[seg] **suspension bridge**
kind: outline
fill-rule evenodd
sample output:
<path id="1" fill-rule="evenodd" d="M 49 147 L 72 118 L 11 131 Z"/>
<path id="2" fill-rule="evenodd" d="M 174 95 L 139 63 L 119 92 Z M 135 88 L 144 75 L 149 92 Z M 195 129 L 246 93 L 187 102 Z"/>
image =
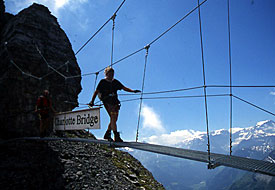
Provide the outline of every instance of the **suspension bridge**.
<path id="1" fill-rule="evenodd" d="M 248 158 L 212 153 L 210 155 L 210 160 L 209 160 L 207 152 L 178 148 L 166 146 L 145 143 L 135 142 L 118 142 L 102 140 L 93 139 L 77 138 L 55 138 L 47 137 L 43 138 L 37 137 L 25 137 L 23 138 L 13 139 L 3 142 L 5 143 L 18 140 L 21 141 L 61 141 L 76 142 L 89 143 L 102 144 L 107 145 L 114 148 L 120 148 L 127 147 L 139 150 L 151 152 L 180 158 L 207 163 L 208 163 L 208 169 L 213 169 L 219 166 L 223 166 L 235 168 L 252 172 L 273 176 L 275 176 L 275 163 L 259 160 Z"/>
<path id="2" fill-rule="evenodd" d="M 123 6 L 126 0 L 123 0 L 112 16 L 76 51 L 75 55 L 82 51 L 86 46 L 111 20 L 113 25 L 112 29 L 111 62 L 109 66 L 113 67 L 115 65 L 130 57 L 135 55 L 140 52 L 145 51 L 144 68 L 142 80 L 142 84 L 140 97 L 125 100 L 121 102 L 140 101 L 136 137 L 136 142 L 110 142 L 102 140 L 71 138 L 46 138 L 30 137 L 20 138 L 16 140 L 60 141 L 59 140 L 65 141 L 78 142 L 93 143 L 106 144 L 113 147 L 128 147 L 141 150 L 193 160 L 208 163 L 208 168 L 212 169 L 219 166 L 225 166 L 273 176 L 275 176 L 275 164 L 270 162 L 234 156 L 232 154 L 232 112 L 233 98 L 234 98 L 269 114 L 275 117 L 274 113 L 232 93 L 234 88 L 260 88 L 275 87 L 274 85 L 262 85 L 252 86 L 244 85 L 240 86 L 232 84 L 232 71 L 230 21 L 230 0 L 227 0 L 227 15 L 228 37 L 229 75 L 230 81 L 229 85 L 207 85 L 205 73 L 205 60 L 204 56 L 202 24 L 200 8 L 202 6 L 211 0 L 198 1 L 197 5 L 174 24 L 150 42 L 143 47 L 114 62 L 113 59 L 115 28 L 115 20 L 119 11 Z M 203 85 L 193 87 L 177 89 L 152 92 L 144 92 L 144 88 L 146 76 L 146 68 L 148 63 L 149 49 L 153 46 L 155 42 L 159 40 L 171 30 L 190 15 L 196 12 L 198 13 L 199 25 L 201 57 L 203 78 Z M 138 142 L 139 132 L 140 118 L 143 100 L 146 99 L 160 99 L 193 98 L 199 98 L 204 98 L 205 115 L 207 138 L 207 152 L 198 151 L 178 148 L 151 144 Z M 220 96 L 228 96 L 230 101 L 229 128 L 230 135 L 229 144 L 229 155 L 216 154 L 211 152 L 210 138 L 209 133 L 208 110 L 208 97 L 217 97 Z M 103 71 L 106 67 L 102 68 L 96 72 L 73 76 L 66 76 L 66 73 L 62 73 L 58 70 L 63 67 L 68 66 L 69 62 L 66 62 L 58 68 L 54 68 L 49 64 L 37 45 L 35 44 L 37 51 L 48 66 L 52 71 L 43 76 L 35 76 L 23 71 L 10 57 L 10 62 L 23 74 L 38 80 L 42 80 L 53 73 L 57 73 L 66 80 L 72 78 L 83 77 L 91 75 L 95 75 L 94 90 L 97 82 L 98 74 Z M 203 89 L 203 94 L 198 96 L 171 96 L 149 97 L 145 97 L 148 95 L 164 94 L 174 92 L 189 91 L 196 89 Z M 229 94 L 207 94 L 207 88 L 229 88 Z M 7 53 L 8 51 L 7 42 L 5 45 Z M 29 112 L 25 111 L 27 115 Z"/>

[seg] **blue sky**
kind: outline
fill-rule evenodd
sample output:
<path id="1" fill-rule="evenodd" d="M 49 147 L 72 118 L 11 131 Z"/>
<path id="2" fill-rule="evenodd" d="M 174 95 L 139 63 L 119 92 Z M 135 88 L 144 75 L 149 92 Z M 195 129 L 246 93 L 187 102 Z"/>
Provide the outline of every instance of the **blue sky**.
<path id="1" fill-rule="evenodd" d="M 271 0 L 230 0 L 232 67 L 232 79 L 233 85 L 275 85 L 275 21 L 275 2 Z M 197 10 L 152 45 L 149 50 L 144 92 L 160 91 L 186 88 L 203 85 L 203 81 L 198 14 Z M 115 29 L 114 62 L 148 44 L 190 11 L 198 5 L 196 0 L 127 0 L 117 15 Z M 75 52 L 106 22 L 113 14 L 123 0 L 36 0 L 6 0 L 6 11 L 14 14 L 35 2 L 48 6 L 51 12 L 57 17 L 58 21 L 70 40 Z M 204 103 L 204 98 L 187 98 L 182 99 L 144 100 L 140 129 L 140 140 L 156 135 L 167 134 L 167 141 L 172 132 L 181 132 L 185 130 L 206 131 Z M 201 8 L 202 28 L 206 78 L 206 85 L 229 85 L 229 70 L 227 12 L 227 0 L 208 0 Z M 83 74 L 97 71 L 110 64 L 112 21 L 108 24 L 76 57 Z M 145 49 L 137 54 L 115 65 L 115 78 L 121 81 L 124 85 L 133 89 L 141 89 L 145 54 Z M 246 127 L 254 125 L 259 121 L 266 120 L 274 120 L 274 116 L 268 114 L 238 100 L 233 98 L 233 127 Z M 233 88 L 233 94 L 274 113 L 275 109 L 275 88 Z M 209 125 L 210 131 L 223 128 L 229 129 L 229 97 L 208 97 Z M 139 101 L 122 102 L 118 124 L 118 128 L 122 133 L 122 138 L 128 140 L 135 140 L 135 136 L 137 125 Z M 95 75 L 82 77 L 82 85 L 83 89 L 79 96 L 79 103 L 89 103 L 94 87 Z M 101 129 L 92 131 L 98 138 L 102 138 L 108 123 L 108 116 L 103 108 L 101 114 Z M 203 89 L 167 94 L 153 95 L 156 96 L 168 96 L 203 95 Z M 229 94 L 229 88 L 207 88 L 207 94 Z M 137 96 L 120 96 L 120 100 L 132 98 Z M 99 80 L 104 77 L 102 71 L 99 75 Z"/>

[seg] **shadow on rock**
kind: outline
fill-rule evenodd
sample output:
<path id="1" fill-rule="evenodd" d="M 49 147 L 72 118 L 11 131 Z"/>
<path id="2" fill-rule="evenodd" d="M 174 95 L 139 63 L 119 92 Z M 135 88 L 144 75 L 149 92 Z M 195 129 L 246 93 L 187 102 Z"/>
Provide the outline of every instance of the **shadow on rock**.
<path id="1" fill-rule="evenodd" d="M 0 185 L 1 189 L 64 189 L 65 182 L 62 175 L 64 172 L 64 167 L 58 158 L 58 152 L 56 152 L 45 142 L 30 142 L 15 141 L 8 143 L 0 144 Z"/>

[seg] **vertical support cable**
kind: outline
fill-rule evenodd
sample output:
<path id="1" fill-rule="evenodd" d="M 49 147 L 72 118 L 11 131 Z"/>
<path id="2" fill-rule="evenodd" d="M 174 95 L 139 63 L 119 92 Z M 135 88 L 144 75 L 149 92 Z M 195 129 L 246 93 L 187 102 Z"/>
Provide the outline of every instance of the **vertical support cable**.
<path id="1" fill-rule="evenodd" d="M 207 149 L 208 153 L 208 160 L 209 164 L 211 164 L 210 155 L 210 145 L 209 130 L 208 113 L 207 99 L 206 84 L 205 67 L 204 59 L 203 42 L 202 32 L 201 21 L 200 6 L 198 6 L 199 23 L 200 27 L 200 37 L 201 47 L 202 63 L 203 73 L 204 89 L 204 94 L 205 106 L 206 122 L 207 131 L 207 135 L 208 145 L 207 143 L 208 151 Z M 198 0 L 198 5 L 200 4 Z"/>
<path id="2" fill-rule="evenodd" d="M 229 0 L 227 0 L 228 14 L 228 31 L 229 47 L 229 57 L 230 73 L 230 157 L 232 154 L 232 121 L 233 113 L 232 115 L 233 110 L 232 93 L 232 67 L 231 50 L 231 35 L 230 30 L 231 32 L 230 23 L 230 4 Z"/>
<path id="3" fill-rule="evenodd" d="M 96 85 L 99 72 L 94 73 L 96 74 L 94 85 L 93 93 L 94 93 L 96 89 Z M 88 127 L 88 138 L 90 133 L 89 129 Z"/>
<path id="4" fill-rule="evenodd" d="M 142 107 L 143 95 L 145 80 L 147 63 L 148 55 L 148 50 L 149 52 L 150 45 L 148 45 L 143 48 L 146 49 L 145 62 L 144 67 L 143 78 L 142 87 L 140 99 L 139 111 L 138 118 L 137 130 L 136 135 L 136 143 L 138 140 L 139 131 L 140 119 L 141 111 Z"/>
<path id="5" fill-rule="evenodd" d="M 112 40 L 111 55 L 111 68 L 113 65 L 113 61 L 114 47 L 114 36 L 115 22 L 116 14 L 114 14 L 111 18 L 113 22 L 112 33 Z"/>
<path id="6" fill-rule="evenodd" d="M 94 93 L 96 89 L 96 85 L 98 77 L 99 72 L 94 73 L 96 74 L 94 85 Z"/>

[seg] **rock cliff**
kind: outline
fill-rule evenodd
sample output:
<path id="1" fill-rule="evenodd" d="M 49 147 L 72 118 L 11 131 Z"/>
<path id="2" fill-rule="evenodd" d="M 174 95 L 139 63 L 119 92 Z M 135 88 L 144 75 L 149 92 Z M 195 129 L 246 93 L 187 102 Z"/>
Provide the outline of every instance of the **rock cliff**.
<path id="1" fill-rule="evenodd" d="M 37 115 L 34 111 L 37 99 L 44 89 L 48 89 L 50 91 L 54 108 L 58 111 L 68 111 L 73 109 L 78 104 L 69 104 L 65 102 L 77 102 L 78 95 L 81 90 L 81 77 L 71 77 L 82 74 L 81 73 L 70 42 L 65 33 L 60 27 L 55 16 L 53 17 L 47 7 L 35 3 L 14 16 L 5 12 L 5 7 L 2 0 L 0 2 L 0 60 L 1 60 L 0 67 L 0 131 L 1 129 L 0 137 L 5 138 L 24 136 L 37 136 L 39 123 Z"/>
<path id="2" fill-rule="evenodd" d="M 0 141 L 0 185 L 2 190 L 17 189 L 27 190 L 32 189 L 48 190 L 51 189 L 55 190 L 72 189 L 113 190 L 146 190 L 161 190 L 165 188 L 154 179 L 151 173 L 143 167 L 139 161 L 135 159 L 129 154 L 104 145 L 59 141 L 52 142 L 42 141 L 15 140 L 13 141 Z M 85 132 L 77 132 L 79 137 L 83 136 L 78 134 Z M 73 138 L 75 134 L 70 134 Z"/>

